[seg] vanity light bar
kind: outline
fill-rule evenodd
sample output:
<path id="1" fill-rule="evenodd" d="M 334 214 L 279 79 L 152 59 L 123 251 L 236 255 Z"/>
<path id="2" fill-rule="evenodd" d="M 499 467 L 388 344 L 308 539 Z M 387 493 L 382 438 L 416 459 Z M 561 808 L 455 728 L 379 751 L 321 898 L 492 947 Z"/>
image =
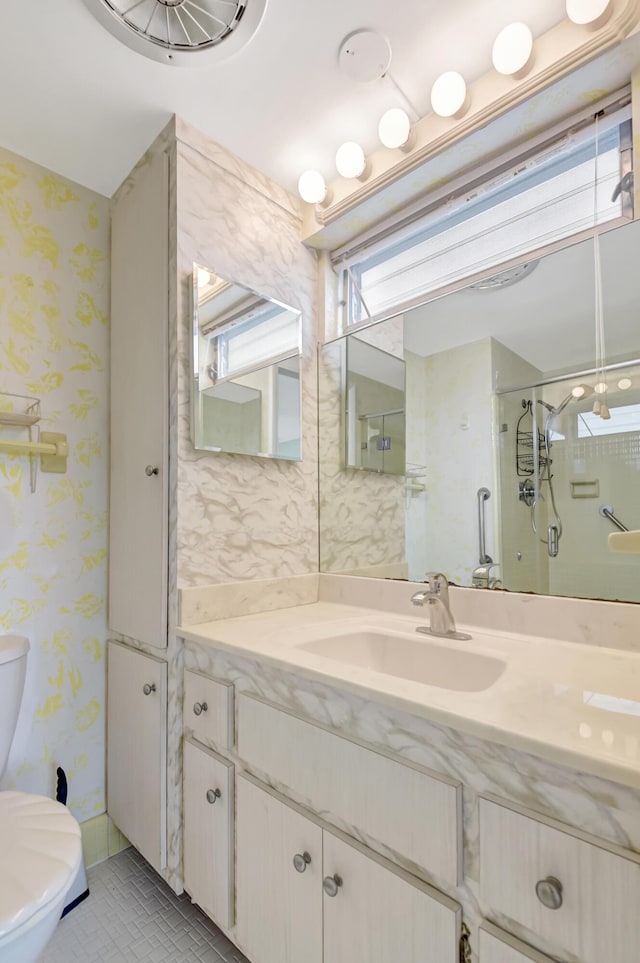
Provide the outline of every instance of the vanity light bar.
<path id="1" fill-rule="evenodd" d="M 492 64 L 496 73 L 519 80 L 527 76 L 534 64 L 534 38 L 531 30 L 526 23 L 514 22 L 505 26 L 496 37 L 492 50 Z M 450 70 L 437 77 L 431 88 L 430 101 L 433 114 L 452 123 L 466 116 L 471 105 L 471 99 L 465 79 L 458 71 Z M 378 124 L 378 138 L 383 147 L 391 150 L 412 151 L 416 142 L 415 131 L 407 113 L 401 107 L 394 107 L 383 114 Z M 579 27 L 593 31 L 603 26 L 610 17 L 613 7 L 613 0 L 566 0 L 566 14 L 569 21 Z M 362 147 L 355 142 L 349 141 L 342 145 L 336 153 L 336 168 L 340 176 L 346 179 L 366 182 L 371 172 Z M 327 207 L 332 201 L 323 173 L 316 170 L 307 170 L 299 177 L 298 193 L 305 203 Z M 383 72 L 376 75 L 374 80 L 387 75 Z"/>

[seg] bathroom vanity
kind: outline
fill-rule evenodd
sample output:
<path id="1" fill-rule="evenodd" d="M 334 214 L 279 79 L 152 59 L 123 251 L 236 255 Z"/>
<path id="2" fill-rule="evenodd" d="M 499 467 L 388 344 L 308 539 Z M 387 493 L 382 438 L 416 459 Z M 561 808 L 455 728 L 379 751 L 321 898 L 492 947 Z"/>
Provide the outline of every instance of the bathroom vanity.
<path id="1" fill-rule="evenodd" d="M 561 960 L 570 963 L 631 963 L 638 957 L 640 884 L 640 744 L 637 725 L 640 658 L 637 653 L 465 625 L 474 638 L 467 643 L 416 636 L 417 619 L 409 603 L 412 586 L 348 579 L 320 576 L 317 602 L 236 617 L 196 622 L 229 586 L 183 592 L 184 684 L 183 824 L 184 886 L 194 900 L 255 963 L 282 963 L 327 960 L 457 963 L 458 959 L 494 963 Z M 406 678 L 425 655 L 441 685 Z M 350 589 L 372 603 L 353 606 L 340 601 Z M 415 641 L 422 649 L 408 669 L 405 646 Z M 380 662 L 384 638 L 399 652 L 386 649 L 387 665 Z M 235 589 L 240 612 L 248 590 Z"/>

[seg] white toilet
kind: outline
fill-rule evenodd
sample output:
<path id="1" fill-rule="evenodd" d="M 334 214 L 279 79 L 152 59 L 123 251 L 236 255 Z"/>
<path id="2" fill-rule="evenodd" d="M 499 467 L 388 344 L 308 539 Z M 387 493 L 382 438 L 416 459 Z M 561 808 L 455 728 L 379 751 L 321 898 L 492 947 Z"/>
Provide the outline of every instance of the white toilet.
<path id="1" fill-rule="evenodd" d="M 35 963 L 54 932 L 65 904 L 65 898 L 79 870 L 82 854 L 80 827 L 66 807 L 46 797 L 18 792 L 0 792 L 0 962 L 5 963 Z M 0 778 L 5 769 L 18 717 L 23 691 L 29 642 L 24 637 L 0 635 Z"/>

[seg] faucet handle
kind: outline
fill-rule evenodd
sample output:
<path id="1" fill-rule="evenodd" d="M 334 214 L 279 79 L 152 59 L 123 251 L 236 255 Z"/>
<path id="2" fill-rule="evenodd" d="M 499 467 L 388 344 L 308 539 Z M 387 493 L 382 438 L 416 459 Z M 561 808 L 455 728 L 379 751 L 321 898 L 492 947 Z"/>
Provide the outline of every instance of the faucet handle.
<path id="1" fill-rule="evenodd" d="M 432 593 L 437 595 L 446 593 L 448 589 L 448 579 L 442 572 L 429 572 L 425 574 L 425 581 L 428 582 L 430 590 Z"/>

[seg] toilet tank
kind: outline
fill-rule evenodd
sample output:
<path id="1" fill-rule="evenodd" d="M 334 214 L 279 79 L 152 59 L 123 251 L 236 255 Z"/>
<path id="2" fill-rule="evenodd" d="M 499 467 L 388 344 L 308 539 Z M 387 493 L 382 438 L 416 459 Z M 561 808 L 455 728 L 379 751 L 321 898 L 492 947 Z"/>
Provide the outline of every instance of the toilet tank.
<path id="1" fill-rule="evenodd" d="M 4 774 L 17 722 L 23 692 L 29 643 L 26 638 L 14 635 L 1 635 L 0 640 L 0 777 Z"/>

